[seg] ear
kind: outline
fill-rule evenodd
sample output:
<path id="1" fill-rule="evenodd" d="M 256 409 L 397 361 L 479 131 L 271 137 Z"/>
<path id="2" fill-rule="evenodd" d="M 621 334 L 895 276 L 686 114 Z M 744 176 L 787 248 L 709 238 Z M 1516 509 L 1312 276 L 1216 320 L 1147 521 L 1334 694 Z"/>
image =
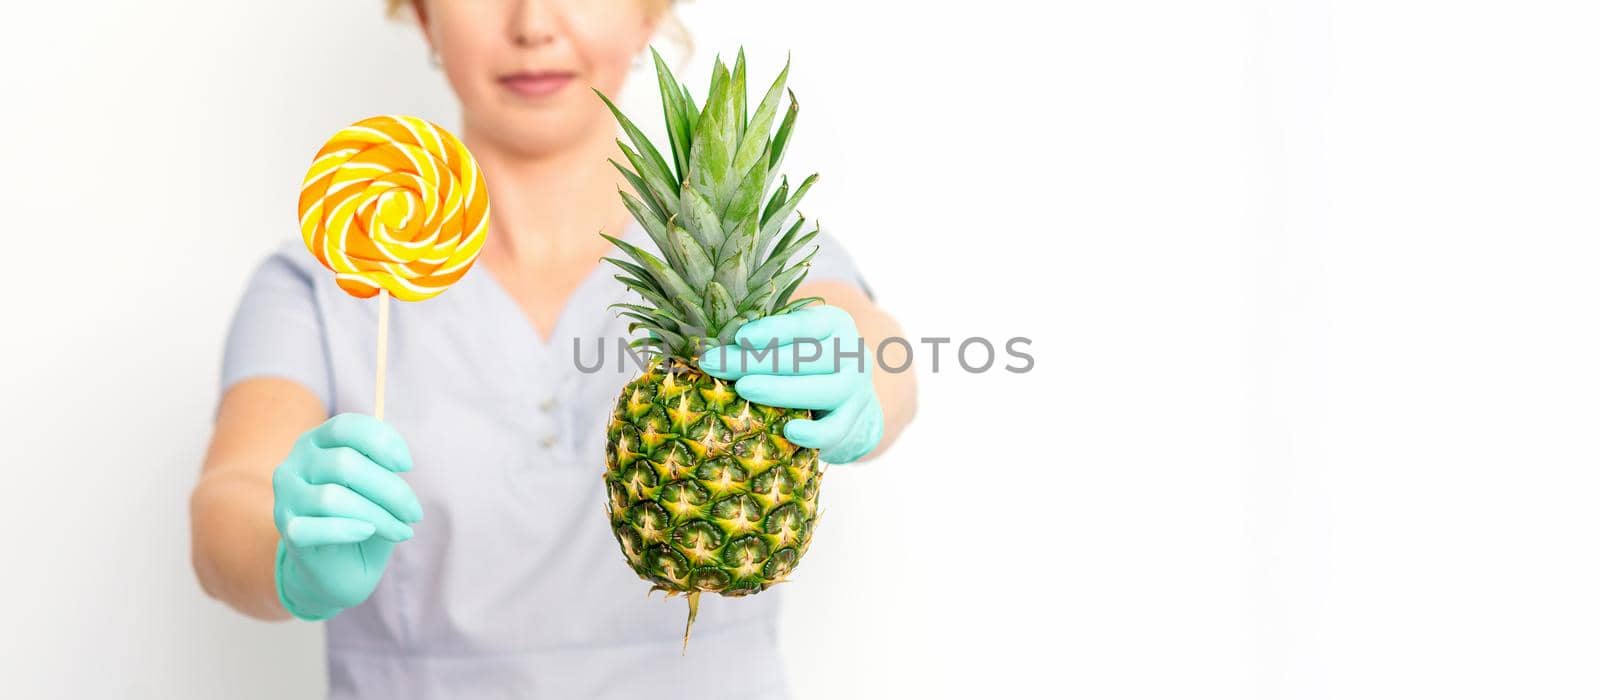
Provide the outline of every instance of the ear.
<path id="1" fill-rule="evenodd" d="M 432 49 L 432 39 L 430 31 L 430 18 L 427 12 L 425 0 L 411 0 L 410 4 L 418 26 L 421 30 L 426 40 Z"/>
<path id="2" fill-rule="evenodd" d="M 640 52 L 648 47 L 650 38 L 655 36 L 657 32 L 670 15 L 672 4 L 669 0 L 661 0 L 653 4 L 651 10 L 644 13 L 642 29 L 647 37 L 644 45 L 639 47 Z"/>

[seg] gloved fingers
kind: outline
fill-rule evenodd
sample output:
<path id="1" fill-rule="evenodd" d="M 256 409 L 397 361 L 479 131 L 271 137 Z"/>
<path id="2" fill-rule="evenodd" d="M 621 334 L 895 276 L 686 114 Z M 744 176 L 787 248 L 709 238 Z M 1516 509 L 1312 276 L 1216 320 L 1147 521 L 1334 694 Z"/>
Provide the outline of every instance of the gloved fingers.
<path id="1" fill-rule="evenodd" d="M 741 378 L 735 384 L 736 393 L 748 401 L 779 407 L 830 410 L 840 407 L 856 392 L 861 380 L 859 376 L 846 374 L 829 374 L 809 376 L 786 376 L 752 375 Z"/>
<path id="2" fill-rule="evenodd" d="M 391 471 L 402 472 L 410 470 L 413 464 L 409 449 L 404 440 L 390 424 L 367 415 L 350 413 L 343 413 L 335 416 L 314 429 L 311 435 L 314 445 L 321 448 L 348 447 L 360 452 L 380 466 Z"/>
<path id="3" fill-rule="evenodd" d="M 854 426 L 847 433 L 843 440 L 821 451 L 818 456 L 823 461 L 834 464 L 842 464 L 859 460 L 872 452 L 881 440 L 883 428 L 883 419 L 881 407 L 874 395 L 863 409 Z"/>
<path id="4" fill-rule="evenodd" d="M 373 524 L 377 536 L 393 542 L 409 540 L 414 534 L 412 528 L 399 520 L 387 510 L 343 485 L 337 484 L 308 485 L 311 490 L 308 507 L 296 508 L 296 515 L 330 516 L 357 519 Z"/>
<path id="5" fill-rule="evenodd" d="M 735 334 L 736 342 L 758 348 L 774 343 L 781 344 L 789 343 L 798 338 L 821 340 L 838 335 L 854 334 L 855 325 L 852 317 L 842 309 L 832 306 L 813 306 L 789 313 L 757 319 L 744 324 Z"/>
<path id="6" fill-rule="evenodd" d="M 339 484 L 347 487 L 368 500 L 380 506 L 399 519 L 410 524 L 422 520 L 422 508 L 412 489 L 400 476 L 378 465 L 362 453 L 348 447 L 336 447 L 320 451 L 304 469 L 302 476 L 307 483 L 318 485 L 327 484 Z"/>
<path id="7" fill-rule="evenodd" d="M 852 398 L 839 408 L 818 419 L 801 419 L 791 420 L 785 424 L 784 435 L 790 441 L 800 446 L 821 449 L 831 447 L 845 440 L 860 418 L 866 403 L 866 397 L 859 397 Z"/>
<path id="8" fill-rule="evenodd" d="M 864 341 L 858 336 L 851 335 L 818 340 L 803 339 L 769 348 L 755 347 L 745 350 L 733 343 L 709 349 L 700 358 L 699 367 L 708 374 L 727 380 L 736 380 L 745 376 L 758 374 L 788 376 L 842 373 L 859 373 L 868 371 L 871 360 Z"/>
<path id="9" fill-rule="evenodd" d="M 297 516 L 289 519 L 282 534 L 286 542 L 295 547 L 302 548 L 338 544 L 352 544 L 366 541 L 374 534 L 375 528 L 371 523 L 349 518 L 337 517 Z"/>

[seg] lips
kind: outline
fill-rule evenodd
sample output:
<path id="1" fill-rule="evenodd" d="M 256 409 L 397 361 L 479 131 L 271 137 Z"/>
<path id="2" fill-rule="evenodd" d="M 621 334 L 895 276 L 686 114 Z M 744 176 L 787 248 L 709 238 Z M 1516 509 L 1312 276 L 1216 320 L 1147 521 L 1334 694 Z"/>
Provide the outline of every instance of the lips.
<path id="1" fill-rule="evenodd" d="M 534 72 L 519 72 L 502 76 L 498 81 L 512 92 L 524 97 L 545 97 L 557 93 L 573 81 L 576 76 L 575 73 L 564 71 L 538 71 Z"/>

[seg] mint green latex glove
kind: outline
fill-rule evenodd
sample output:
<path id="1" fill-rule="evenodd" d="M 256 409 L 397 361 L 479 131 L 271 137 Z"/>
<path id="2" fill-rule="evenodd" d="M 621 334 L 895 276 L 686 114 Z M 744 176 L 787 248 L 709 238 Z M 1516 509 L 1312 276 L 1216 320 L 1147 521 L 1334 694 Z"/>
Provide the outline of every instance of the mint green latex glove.
<path id="1" fill-rule="evenodd" d="M 303 434 L 273 473 L 274 519 L 280 537 L 275 566 L 276 585 L 280 601 L 291 614 L 303 620 L 323 620 L 364 601 L 376 588 L 396 543 L 410 539 L 414 532 L 408 524 L 420 521 L 423 510 L 413 491 L 397 474 L 412 468 L 412 459 L 403 438 L 388 424 L 365 414 L 340 414 Z"/>
<path id="2" fill-rule="evenodd" d="M 700 369 L 713 376 L 735 382 L 735 392 L 748 401 L 779 407 L 810 409 L 822 412 L 820 418 L 791 420 L 784 427 L 785 438 L 799 445 L 819 449 L 822 461 L 839 464 L 854 461 L 872 452 L 883 436 L 883 413 L 871 381 L 875 358 L 862 340 L 851 315 L 836 306 L 814 306 L 786 314 L 754 320 L 738 329 L 734 343 L 710 349 L 699 360 Z"/>

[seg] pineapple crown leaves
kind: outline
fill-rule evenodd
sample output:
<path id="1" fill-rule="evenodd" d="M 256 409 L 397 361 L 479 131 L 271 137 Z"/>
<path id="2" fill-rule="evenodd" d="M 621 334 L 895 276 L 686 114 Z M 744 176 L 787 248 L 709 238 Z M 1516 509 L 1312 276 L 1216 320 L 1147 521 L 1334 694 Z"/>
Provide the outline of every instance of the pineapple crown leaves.
<path id="1" fill-rule="evenodd" d="M 659 54 L 652 48 L 669 149 L 664 154 L 605 94 L 595 90 L 617 120 L 628 140 L 617 139 L 626 164 L 611 160 L 633 191 L 618 190 L 626 208 L 650 237 L 660 255 L 602 233 L 628 258 L 603 258 L 623 272 L 615 278 L 640 296 L 645 304 L 613 304 L 620 317 L 630 319 L 629 331 L 649 333 L 631 344 L 691 361 L 707 346 L 733 342 L 737 329 L 750 320 L 794 311 L 820 298 L 790 299 L 806 275 L 815 247 L 795 264 L 789 262 L 819 235 L 817 226 L 802 234 L 806 219 L 796 208 L 818 177 L 813 173 L 791 190 L 788 178 L 777 175 L 798 115 L 798 102 L 786 86 L 789 61 L 754 107 L 747 103 L 745 54 L 741 48 L 731 71 L 717 56 L 704 106 L 697 106 L 687 86 L 679 82 Z M 781 98 L 787 93 L 787 106 L 779 119 Z"/>

